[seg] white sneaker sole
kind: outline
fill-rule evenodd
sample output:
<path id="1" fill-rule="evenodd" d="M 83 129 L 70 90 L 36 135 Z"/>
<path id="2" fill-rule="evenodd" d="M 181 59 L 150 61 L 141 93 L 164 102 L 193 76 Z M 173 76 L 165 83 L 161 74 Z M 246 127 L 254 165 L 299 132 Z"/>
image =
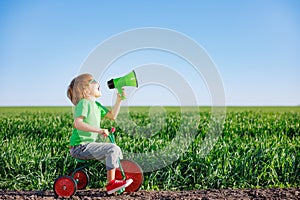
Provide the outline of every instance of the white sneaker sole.
<path id="1" fill-rule="evenodd" d="M 126 179 L 126 184 L 124 184 L 124 185 L 109 191 L 106 192 L 109 194 L 111 194 L 117 192 L 117 191 L 127 187 L 134 181 L 132 179 L 128 179 L 127 181 Z"/>

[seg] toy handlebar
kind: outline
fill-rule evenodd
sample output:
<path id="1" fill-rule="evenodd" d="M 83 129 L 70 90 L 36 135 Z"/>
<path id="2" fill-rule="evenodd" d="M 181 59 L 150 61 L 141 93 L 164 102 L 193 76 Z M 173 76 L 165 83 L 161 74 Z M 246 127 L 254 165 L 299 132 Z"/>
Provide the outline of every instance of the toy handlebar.
<path id="1" fill-rule="evenodd" d="M 112 127 L 108 136 L 109 139 L 111 143 L 115 144 L 115 140 L 114 133 L 116 130 L 116 128 L 114 127 Z"/>
<path id="2" fill-rule="evenodd" d="M 113 126 L 110 131 L 112 133 L 114 133 L 116 130 L 115 126 L 114 128 Z"/>

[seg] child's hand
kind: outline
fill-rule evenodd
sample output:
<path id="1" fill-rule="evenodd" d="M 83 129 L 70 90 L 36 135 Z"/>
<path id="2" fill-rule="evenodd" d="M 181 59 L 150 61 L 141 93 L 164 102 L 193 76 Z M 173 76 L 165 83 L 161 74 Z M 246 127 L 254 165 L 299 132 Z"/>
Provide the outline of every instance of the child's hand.
<path id="1" fill-rule="evenodd" d="M 104 136 L 105 137 L 106 137 L 110 134 L 109 133 L 108 129 L 99 129 L 98 134 L 100 134 Z"/>
<path id="2" fill-rule="evenodd" d="M 123 95 L 126 99 L 126 95 L 125 90 L 126 89 L 122 88 L 122 94 L 121 96 L 118 92 L 117 95 L 117 99 L 118 101 L 122 101 L 122 97 Z"/>

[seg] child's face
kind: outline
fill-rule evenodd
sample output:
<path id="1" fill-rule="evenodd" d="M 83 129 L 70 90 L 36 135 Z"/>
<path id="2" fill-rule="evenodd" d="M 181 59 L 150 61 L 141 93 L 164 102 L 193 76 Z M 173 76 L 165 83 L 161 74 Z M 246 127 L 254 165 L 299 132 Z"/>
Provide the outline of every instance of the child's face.
<path id="1" fill-rule="evenodd" d="M 100 86 L 98 82 L 94 79 L 93 78 L 90 82 L 89 87 L 89 92 L 90 92 L 89 94 L 93 97 L 97 98 L 101 96 L 102 94 L 100 90 Z"/>

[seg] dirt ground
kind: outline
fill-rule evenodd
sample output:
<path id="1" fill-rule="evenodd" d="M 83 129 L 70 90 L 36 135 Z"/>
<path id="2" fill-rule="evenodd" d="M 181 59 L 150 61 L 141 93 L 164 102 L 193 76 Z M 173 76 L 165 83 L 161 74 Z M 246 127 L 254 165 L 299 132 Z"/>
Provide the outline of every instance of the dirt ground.
<path id="1" fill-rule="evenodd" d="M 149 199 L 162 199 L 166 200 L 185 199 L 199 199 L 203 200 L 224 199 L 228 200 L 239 199 L 247 200 L 248 199 L 276 199 L 280 200 L 287 199 L 300 200 L 300 188 L 289 188 L 285 189 L 235 189 L 213 190 L 206 190 L 184 191 L 175 192 L 173 191 L 139 191 L 135 193 L 118 195 L 114 195 L 108 196 L 105 191 L 95 190 L 84 190 L 78 191 L 71 199 L 87 199 L 85 200 L 94 199 L 110 199 L 114 200 L 125 199 L 123 200 L 134 199 L 142 200 Z M 10 191 L 0 190 L 0 199 L 55 199 L 53 191 Z"/>

